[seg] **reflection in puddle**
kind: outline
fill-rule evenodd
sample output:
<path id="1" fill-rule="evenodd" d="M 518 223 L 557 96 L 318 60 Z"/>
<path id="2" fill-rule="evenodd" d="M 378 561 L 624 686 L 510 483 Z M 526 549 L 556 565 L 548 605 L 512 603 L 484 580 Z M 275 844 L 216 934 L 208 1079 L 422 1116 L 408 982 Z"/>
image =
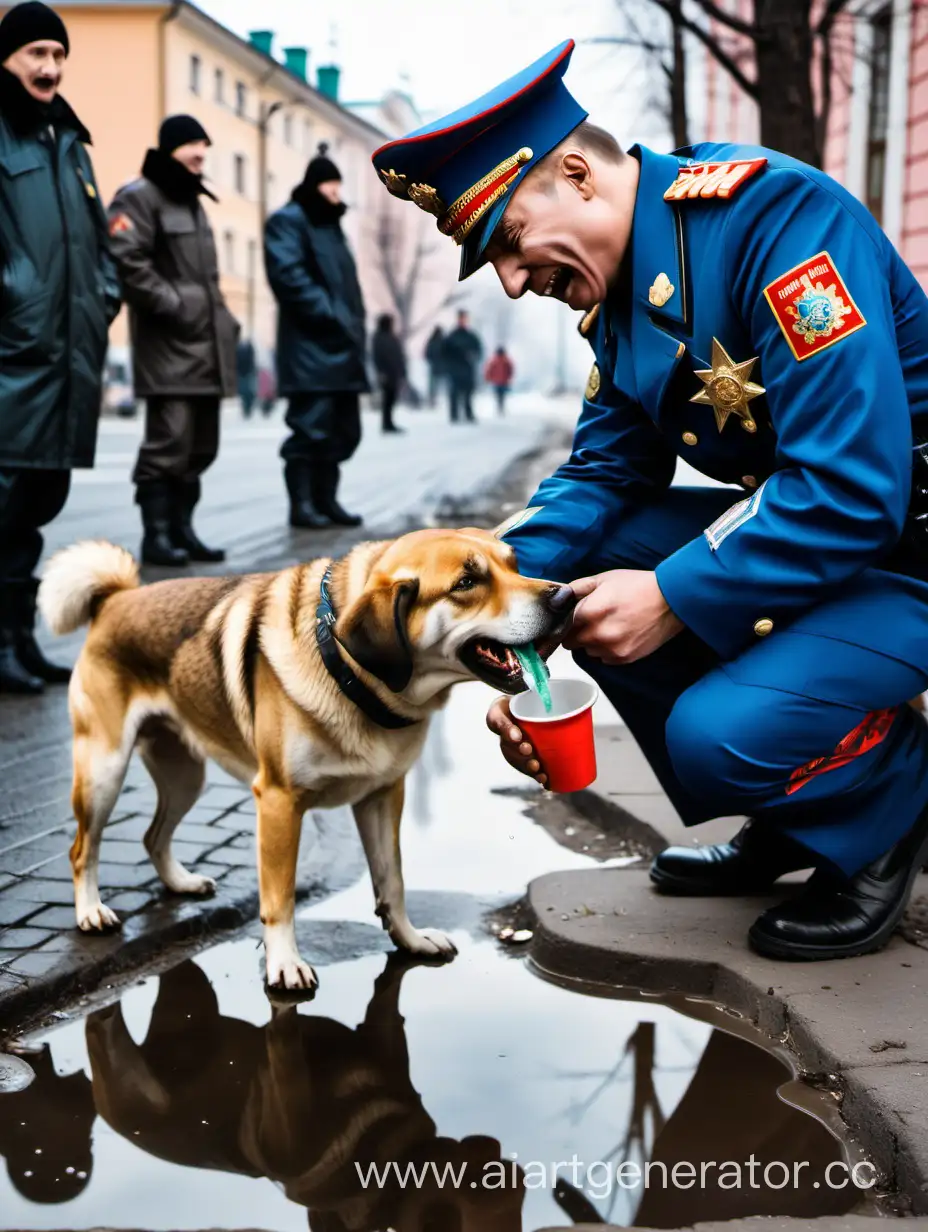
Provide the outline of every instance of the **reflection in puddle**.
<path id="1" fill-rule="evenodd" d="M 316 1002 L 272 1008 L 263 994 L 258 953 L 251 939 L 228 942 L 128 991 L 119 1001 L 45 1035 L 32 1087 L 0 1098 L 0 1145 L 8 1175 L 0 1177 L 2 1226 L 29 1229 L 112 1227 L 309 1229 L 321 1232 L 515 1232 L 596 1220 L 670 1227 L 749 1214 L 815 1215 L 849 1210 L 853 1193 L 814 1186 L 830 1161 L 843 1159 L 842 1147 L 817 1120 L 778 1100 L 775 1090 L 791 1076 L 779 1059 L 738 1038 L 650 1001 L 621 1002 L 579 995 L 542 981 L 493 943 L 461 936 L 461 957 L 447 968 L 411 966 L 398 955 L 368 954 L 329 964 Z M 682 1161 L 747 1160 L 752 1153 L 758 1162 L 808 1160 L 800 1188 L 724 1187 L 621 1189 L 613 1178 L 622 1161 Z M 382 1185 L 362 1185 L 355 1164 L 414 1168 L 423 1182 L 401 1184 L 394 1169 Z M 465 1166 L 460 1186 L 449 1180 Z"/>

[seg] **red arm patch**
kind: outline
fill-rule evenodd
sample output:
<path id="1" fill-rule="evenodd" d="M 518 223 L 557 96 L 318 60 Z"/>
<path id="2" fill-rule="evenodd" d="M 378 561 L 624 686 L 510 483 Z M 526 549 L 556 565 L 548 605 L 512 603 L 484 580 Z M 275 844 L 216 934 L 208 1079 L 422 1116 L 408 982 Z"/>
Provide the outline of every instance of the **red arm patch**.
<path id="1" fill-rule="evenodd" d="M 796 359 L 800 361 L 842 340 L 867 324 L 856 305 L 828 253 L 823 251 L 783 274 L 764 289 L 764 294 Z"/>
<path id="2" fill-rule="evenodd" d="M 134 224 L 131 218 L 125 213 L 119 213 L 111 218 L 109 225 L 109 235 L 112 237 L 117 235 L 134 229 Z"/>

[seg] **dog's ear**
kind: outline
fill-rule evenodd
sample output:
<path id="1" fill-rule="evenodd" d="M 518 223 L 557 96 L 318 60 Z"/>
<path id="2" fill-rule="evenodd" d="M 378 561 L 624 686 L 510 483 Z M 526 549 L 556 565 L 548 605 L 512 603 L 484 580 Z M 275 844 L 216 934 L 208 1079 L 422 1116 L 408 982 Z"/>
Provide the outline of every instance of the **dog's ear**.
<path id="1" fill-rule="evenodd" d="M 413 670 L 412 648 L 408 637 L 408 621 L 410 610 L 419 593 L 419 579 L 404 579 L 399 581 L 371 585 L 337 622 L 336 637 L 345 649 L 362 668 L 382 681 L 393 693 L 399 693 L 409 684 Z"/>

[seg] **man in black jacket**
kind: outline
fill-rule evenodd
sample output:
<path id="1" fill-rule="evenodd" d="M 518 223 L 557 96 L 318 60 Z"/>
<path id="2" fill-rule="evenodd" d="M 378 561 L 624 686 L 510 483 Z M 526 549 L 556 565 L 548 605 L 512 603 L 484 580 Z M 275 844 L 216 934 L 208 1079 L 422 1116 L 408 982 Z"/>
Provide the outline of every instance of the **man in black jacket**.
<path id="1" fill-rule="evenodd" d="M 382 431 L 386 433 L 401 433 L 405 430 L 396 425 L 393 418 L 393 412 L 398 395 L 406 380 L 406 362 L 402 343 L 394 330 L 393 317 L 389 314 L 382 314 L 378 319 L 377 326 L 372 339 L 372 359 L 380 387 L 381 397 Z"/>
<path id="2" fill-rule="evenodd" d="M 142 560 L 153 565 L 180 566 L 192 561 L 221 562 L 226 553 L 203 544 L 192 527 L 192 516 L 201 494 L 201 477 L 218 453 L 221 397 L 236 394 L 236 350 L 239 328 L 220 291 L 217 255 L 212 230 L 200 200 L 202 194 L 214 199 L 201 178 L 210 137 L 194 117 L 174 114 L 161 123 L 158 147 L 147 152 L 140 177 L 119 190 L 109 209 L 109 233 L 130 315 L 135 393 L 146 400 L 146 430 L 133 477 L 144 526 Z"/>
<path id="3" fill-rule="evenodd" d="M 10 9 L 0 24 L 0 433 L 0 692 L 39 693 L 46 682 L 66 682 L 70 670 L 46 662 L 34 638 L 36 581 L 33 575 L 44 545 L 40 529 L 59 514 L 68 494 L 71 468 L 93 466 L 109 323 L 119 309 L 118 287 L 107 249 L 105 220 L 87 150 L 91 137 L 58 91 L 69 46 L 65 25 L 53 10 L 33 0 Z"/>
<path id="4" fill-rule="evenodd" d="M 279 392 L 290 399 L 285 421 L 292 432 L 281 449 L 290 504 L 290 524 L 318 530 L 333 525 L 358 526 L 362 519 L 346 512 L 337 499 L 341 465 L 355 453 L 361 437 L 359 394 L 368 388 L 365 370 L 365 310 L 355 264 L 339 223 L 347 207 L 340 200 L 341 176 L 322 143 L 288 204 L 268 218 L 265 231 L 265 259 L 268 279 L 279 306 L 277 357 Z"/>

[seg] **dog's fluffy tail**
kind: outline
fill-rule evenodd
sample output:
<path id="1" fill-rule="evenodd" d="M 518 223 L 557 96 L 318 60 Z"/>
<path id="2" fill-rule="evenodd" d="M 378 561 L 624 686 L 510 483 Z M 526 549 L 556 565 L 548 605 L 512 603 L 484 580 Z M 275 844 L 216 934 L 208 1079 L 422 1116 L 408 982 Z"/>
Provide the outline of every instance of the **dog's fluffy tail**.
<path id="1" fill-rule="evenodd" d="M 101 603 L 112 594 L 139 587 L 139 567 L 129 551 L 105 541 L 84 541 L 67 548 L 54 555 L 46 567 L 38 592 L 38 607 L 46 623 L 53 632 L 60 635 L 72 632 L 91 621 Z"/>

